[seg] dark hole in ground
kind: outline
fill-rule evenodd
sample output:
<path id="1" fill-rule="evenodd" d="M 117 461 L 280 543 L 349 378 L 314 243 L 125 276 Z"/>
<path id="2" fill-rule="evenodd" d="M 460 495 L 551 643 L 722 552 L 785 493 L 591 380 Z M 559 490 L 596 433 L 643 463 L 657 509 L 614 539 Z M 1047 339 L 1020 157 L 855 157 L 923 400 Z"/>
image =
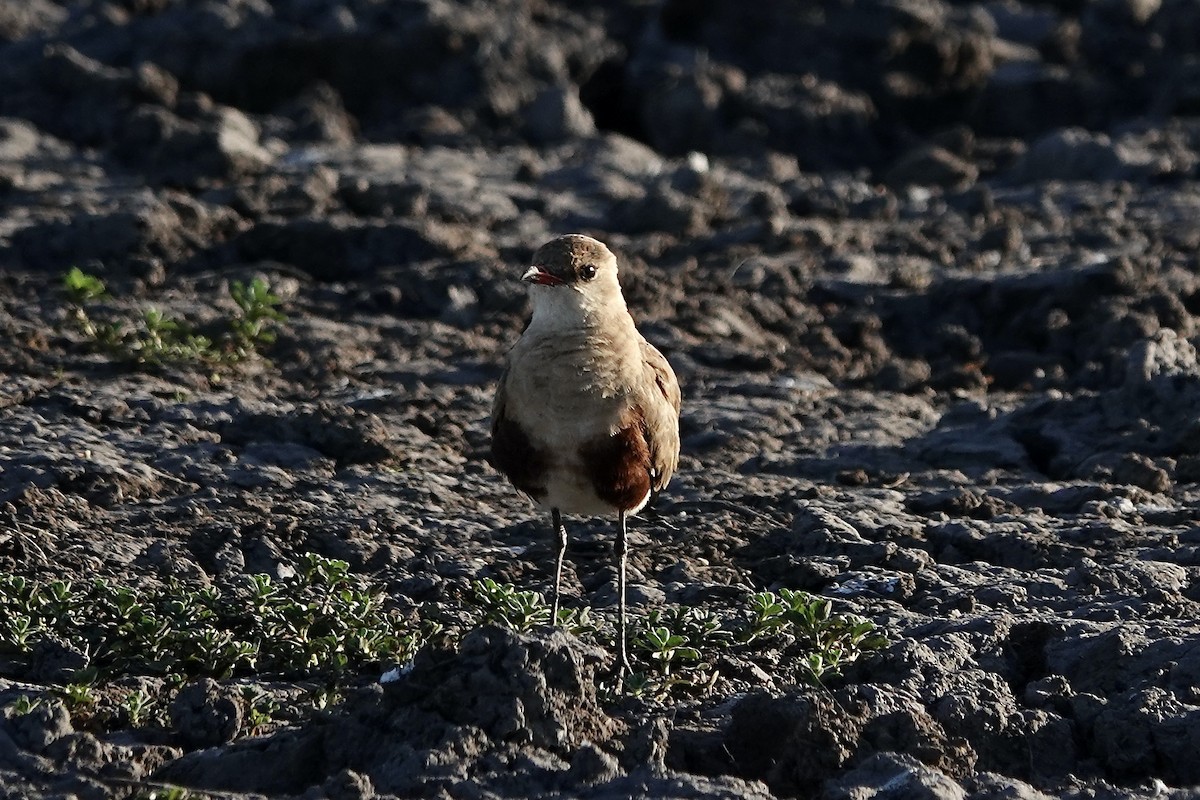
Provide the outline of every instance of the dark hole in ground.
<path id="1" fill-rule="evenodd" d="M 1053 478 L 1052 462 L 1059 452 L 1059 445 L 1051 438 L 1036 430 L 1016 431 L 1013 436 L 1025 450 L 1034 466 L 1042 473 Z"/>
<path id="2" fill-rule="evenodd" d="M 602 63 L 580 87 L 580 100 L 592 114 L 597 127 L 602 130 L 618 133 L 647 143 L 648 138 L 637 112 L 628 88 L 625 74 L 626 64 L 623 59 L 609 59 Z"/>

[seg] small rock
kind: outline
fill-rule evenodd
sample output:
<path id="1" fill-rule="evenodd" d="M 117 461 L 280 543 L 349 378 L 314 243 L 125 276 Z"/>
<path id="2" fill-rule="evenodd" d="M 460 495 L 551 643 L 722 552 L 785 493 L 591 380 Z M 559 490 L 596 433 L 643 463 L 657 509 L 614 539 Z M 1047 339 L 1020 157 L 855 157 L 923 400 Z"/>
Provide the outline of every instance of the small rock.
<path id="1" fill-rule="evenodd" d="M 369 777 L 349 769 L 344 769 L 327 779 L 316 796 L 328 800 L 371 800 L 377 795 Z"/>
<path id="2" fill-rule="evenodd" d="M 233 687 L 225 687 L 208 677 L 186 685 L 171 703 L 169 710 L 171 725 L 182 740 L 193 748 L 205 748 L 225 743 L 234 739 L 243 725 L 244 711 L 244 701 Z"/>
<path id="3" fill-rule="evenodd" d="M 1126 364 L 1125 386 L 1151 384 L 1161 379 L 1171 379 L 1184 376 L 1200 377 L 1200 362 L 1196 348 L 1191 342 L 1169 329 L 1162 329 L 1150 337 L 1139 342 L 1130 349 Z"/>
<path id="4" fill-rule="evenodd" d="M 1037 140 L 1012 168 L 1010 178 L 1020 181 L 1073 180 L 1117 180 L 1125 175 L 1125 167 L 1117 149 L 1108 136 L 1102 133 L 1094 133 L 1081 128 L 1066 128 L 1048 134 Z"/>
<path id="5" fill-rule="evenodd" d="M 577 87 L 556 87 L 543 89 L 525 110 L 525 130 L 536 143 L 549 144 L 573 138 L 590 136 L 597 130 L 591 114 L 580 100 Z"/>
<path id="6" fill-rule="evenodd" d="M 479 298 L 475 291 L 468 286 L 449 284 L 447 288 L 447 301 L 442 311 L 441 318 L 443 322 L 459 327 L 466 328 L 475 323 L 479 316 L 480 307 Z"/>
<path id="7" fill-rule="evenodd" d="M 1192 454 L 1183 455 L 1177 460 L 1174 477 L 1178 483 L 1200 483 L 1200 454 Z"/>
<path id="8" fill-rule="evenodd" d="M 355 137 L 355 123 L 344 107 L 341 95 L 327 83 L 319 82 L 303 92 L 293 101 L 287 104 L 281 111 L 295 121 L 294 137 L 301 141 L 325 142 L 341 146 L 353 144 Z"/>
<path id="9" fill-rule="evenodd" d="M 930 365 L 925 360 L 894 357 L 882 365 L 875 378 L 876 384 L 883 391 L 910 392 L 918 389 L 927 383 L 933 375 Z"/>
<path id="10" fill-rule="evenodd" d="M 248 116 L 237 109 L 222 107 L 217 111 L 215 123 L 215 140 L 216 148 L 226 161 L 228 169 L 235 174 L 241 174 L 258 172 L 273 161 L 271 154 L 259 142 L 259 128 Z"/>
<path id="11" fill-rule="evenodd" d="M 76 672 L 87 667 L 89 662 L 86 654 L 69 642 L 60 642 L 48 639 L 43 639 L 35 644 L 30 655 L 27 679 L 33 682 L 51 684 L 66 684 L 71 682 Z"/>
<path id="12" fill-rule="evenodd" d="M 731 720 L 724 737 L 724 748 L 738 765 L 744 777 L 764 780 L 776 794 L 809 796 L 827 779 L 844 767 L 854 754 L 861 731 L 861 722 L 852 718 L 831 696 L 802 691 L 781 697 L 765 692 L 754 693 L 739 701 L 732 709 Z"/>
<path id="13" fill-rule="evenodd" d="M 1024 238 L 1020 226 L 1012 222 L 1006 222 L 993 226 L 984 231 L 978 242 L 980 249 L 998 251 L 1004 255 L 1011 255 L 1020 251 L 1024 244 Z"/>
<path id="14" fill-rule="evenodd" d="M 34 126 L 22 120 L 10 119 L 0 119 L 0 162 L 11 161 L 20 161 L 28 158 L 38 149 L 38 131 Z"/>
<path id="15" fill-rule="evenodd" d="M 575 753 L 571 760 L 571 765 L 568 774 L 568 779 L 573 786 L 594 785 L 612 780 L 621 774 L 620 766 L 613 756 L 590 743 L 584 743 Z"/>
<path id="16" fill-rule="evenodd" d="M 995 800 L 1051 800 L 1051 796 L 1040 791 L 1029 784 L 1019 780 L 994 773 L 982 773 L 972 777 L 964 782 L 971 797 L 982 798 L 991 798 Z"/>
<path id="17" fill-rule="evenodd" d="M 654 775 L 666 774 L 665 760 L 667 755 L 670 732 L 670 725 L 664 717 L 654 717 L 644 723 L 630 735 L 622 757 L 626 768 L 631 772 L 643 769 Z"/>
<path id="18" fill-rule="evenodd" d="M 849 800 L 853 798 L 870 797 L 874 800 L 961 800 L 967 795 L 960 785 L 946 775 L 923 764 L 908 754 L 880 753 L 873 756 L 857 767 L 827 784 L 822 796 L 831 800 Z"/>
<path id="19" fill-rule="evenodd" d="M 1061 707 L 1069 709 L 1065 702 L 1074 693 L 1068 680 L 1063 675 L 1051 675 L 1029 683 L 1025 686 L 1024 701 L 1027 705 L 1033 708 L 1041 708 L 1048 707 L 1054 709 Z"/>
<path id="20" fill-rule="evenodd" d="M 389 690 L 418 702 L 457 724 L 477 727 L 494 740 L 555 750 L 610 738 L 617 724 L 600 709 L 595 692 L 595 673 L 605 654 L 585 646 L 561 631 L 538 635 L 527 635 L 488 626 L 473 631 L 464 638 L 455 655 L 436 659 L 418 657 L 412 670 L 401 680 L 388 684 Z"/>
<path id="21" fill-rule="evenodd" d="M 974 164 L 942 147 L 928 145 L 917 148 L 900 157 L 884 174 L 885 182 L 893 186 L 900 187 L 912 185 L 925 186 L 936 186 L 960 189 L 968 187 L 974 183 L 978 177 L 978 169 Z"/>
<path id="22" fill-rule="evenodd" d="M 1169 491 L 1171 487 L 1171 481 L 1167 472 L 1153 463 L 1147 456 L 1135 452 L 1124 456 L 1114 469 L 1112 479 L 1115 483 L 1136 486 L 1154 492 L 1161 493 Z"/>
<path id="23" fill-rule="evenodd" d="M 69 713 L 62 702 L 43 700 L 27 713 L 22 715 L 15 715 L 10 710 L 9 723 L 13 739 L 25 749 L 36 752 L 42 752 L 53 743 L 73 734 L 74 730 Z"/>

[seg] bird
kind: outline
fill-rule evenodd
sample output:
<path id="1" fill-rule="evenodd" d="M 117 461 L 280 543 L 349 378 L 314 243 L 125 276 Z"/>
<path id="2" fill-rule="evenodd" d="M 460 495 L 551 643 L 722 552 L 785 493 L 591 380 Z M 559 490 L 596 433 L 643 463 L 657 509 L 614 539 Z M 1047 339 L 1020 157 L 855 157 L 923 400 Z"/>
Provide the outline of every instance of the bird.
<path id="1" fill-rule="evenodd" d="M 557 621 L 567 534 L 561 515 L 617 515 L 615 545 L 619 610 L 619 670 L 622 681 L 629 672 L 626 629 L 627 518 L 641 511 L 670 481 L 679 463 L 681 389 L 668 359 L 639 333 L 621 292 L 616 257 L 603 242 L 581 234 L 566 234 L 539 247 L 520 279 L 527 285 L 533 312 L 525 329 L 510 350 L 494 398 L 491 420 L 491 463 L 541 510 L 549 509 L 557 548 L 551 609 L 552 624 Z"/>

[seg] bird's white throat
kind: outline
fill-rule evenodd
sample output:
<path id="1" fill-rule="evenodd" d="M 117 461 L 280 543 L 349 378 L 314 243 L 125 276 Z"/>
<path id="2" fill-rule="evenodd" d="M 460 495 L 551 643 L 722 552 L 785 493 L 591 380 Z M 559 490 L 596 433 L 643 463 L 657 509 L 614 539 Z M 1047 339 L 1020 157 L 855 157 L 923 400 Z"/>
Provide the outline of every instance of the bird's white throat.
<path id="1" fill-rule="evenodd" d="M 576 331 L 598 324 L 601 317 L 625 310 L 625 304 L 619 289 L 604 291 L 607 287 L 592 285 L 583 290 L 566 286 L 545 287 L 536 285 L 530 292 L 533 308 L 529 330 L 538 333 L 548 333 Z"/>

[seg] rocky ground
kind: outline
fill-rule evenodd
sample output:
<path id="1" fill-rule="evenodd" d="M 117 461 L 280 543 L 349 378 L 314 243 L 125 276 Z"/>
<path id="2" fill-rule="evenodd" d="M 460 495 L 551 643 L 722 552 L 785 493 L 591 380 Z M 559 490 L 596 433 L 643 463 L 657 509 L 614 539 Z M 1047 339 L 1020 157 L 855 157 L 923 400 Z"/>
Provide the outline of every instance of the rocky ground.
<path id="1" fill-rule="evenodd" d="M 888 642 L 817 685 L 800 680 L 785 651 L 714 656 L 704 685 L 634 696 L 611 692 L 611 651 L 558 630 L 481 627 L 440 645 L 431 638 L 397 680 L 379 684 L 380 663 L 341 680 L 337 702 L 319 709 L 299 690 L 304 676 L 255 673 L 186 681 L 157 725 L 81 711 L 68 689 L 95 654 L 61 641 L 24 649 L 0 638 L 0 794 L 16 797 L 113 797 L 192 796 L 419 797 L 1192 797 L 1200 784 L 1200 239 L 1200 6 L 1194 0 L 731 2 L 590 2 L 4 0 L 0 23 L 0 573 L 35 580 L 107 581 L 133 587 L 238 587 L 253 573 L 286 580 L 308 552 L 346 561 L 400 615 L 452 610 L 472 578 L 546 589 L 551 548 L 546 526 L 486 463 L 490 386 L 527 310 L 518 277 L 535 246 L 561 232 L 590 232 L 618 252 L 627 299 L 644 332 L 673 362 L 685 393 L 680 474 L 632 534 L 631 598 L 640 614 L 675 606 L 733 614 L 758 590 L 805 589 L 876 623 Z M 266 279 L 287 318 L 249 359 L 149 358 L 134 345 L 98 346 L 62 286 L 70 266 L 103 279 L 110 293 L 87 306 L 93 318 L 133 320 L 152 306 L 202 332 L 234 314 L 230 284 Z M 610 520 L 574 520 L 565 580 L 571 604 L 611 614 Z M 275 706 L 251 724 L 238 686 L 271 683 Z M 167 694 L 161 676 L 133 671 L 97 682 L 95 692 L 143 684 Z"/>

